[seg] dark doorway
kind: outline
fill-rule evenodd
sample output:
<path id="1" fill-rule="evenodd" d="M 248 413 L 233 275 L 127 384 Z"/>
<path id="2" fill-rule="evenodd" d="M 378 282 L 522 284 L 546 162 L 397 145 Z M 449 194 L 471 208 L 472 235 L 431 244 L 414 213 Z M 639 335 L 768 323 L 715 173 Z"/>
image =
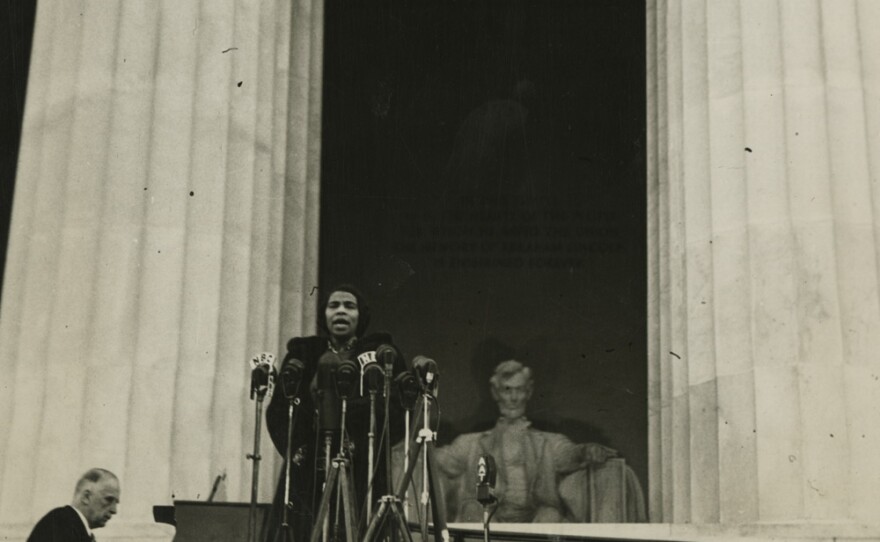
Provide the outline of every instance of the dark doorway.
<path id="1" fill-rule="evenodd" d="M 4 74 L 0 82 L 0 284 L 2 284 L 5 267 L 5 259 L 12 209 L 12 205 L 25 101 L 25 97 L 36 6 L 36 0 L 23 0 L 12 2 L 5 2 L 0 9 L 0 45 L 0 73 Z"/>
<path id="2" fill-rule="evenodd" d="M 440 363 L 441 443 L 459 434 L 491 426 L 497 414 L 488 391 L 488 377 L 497 362 L 514 357 L 534 368 L 537 387 L 528 412 L 536 426 L 565 433 L 576 441 L 602 442 L 618 449 L 647 487 L 645 1 L 548 1 L 346 0 L 326 3 L 322 153 L 320 281 L 325 287 L 338 282 L 355 282 L 368 294 L 374 309 L 373 329 L 389 330 L 408 358 L 424 353 Z"/>

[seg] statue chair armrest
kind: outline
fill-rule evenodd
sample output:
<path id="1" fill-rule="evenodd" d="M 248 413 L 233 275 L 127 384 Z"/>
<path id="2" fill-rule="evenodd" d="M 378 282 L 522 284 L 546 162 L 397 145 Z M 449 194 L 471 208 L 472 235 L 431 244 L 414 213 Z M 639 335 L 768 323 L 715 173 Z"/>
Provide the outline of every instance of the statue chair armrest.
<path id="1" fill-rule="evenodd" d="M 564 476 L 559 485 L 559 494 L 575 522 L 598 523 L 634 523 L 647 521 L 643 491 L 636 475 L 622 458 L 612 458 L 601 464 L 591 465 L 586 468 Z"/>

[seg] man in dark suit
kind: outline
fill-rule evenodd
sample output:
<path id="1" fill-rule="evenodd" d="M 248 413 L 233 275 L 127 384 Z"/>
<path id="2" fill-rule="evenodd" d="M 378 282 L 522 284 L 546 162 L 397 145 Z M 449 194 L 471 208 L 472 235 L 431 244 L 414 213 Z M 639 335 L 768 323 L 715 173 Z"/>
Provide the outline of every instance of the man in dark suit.
<path id="1" fill-rule="evenodd" d="M 105 469 L 93 468 L 86 472 L 77 483 L 73 500 L 70 505 L 56 508 L 47 513 L 34 527 L 27 542 L 91 542 L 95 540 L 92 530 L 104 526 L 117 511 L 120 493 L 119 481 L 115 474 Z"/>

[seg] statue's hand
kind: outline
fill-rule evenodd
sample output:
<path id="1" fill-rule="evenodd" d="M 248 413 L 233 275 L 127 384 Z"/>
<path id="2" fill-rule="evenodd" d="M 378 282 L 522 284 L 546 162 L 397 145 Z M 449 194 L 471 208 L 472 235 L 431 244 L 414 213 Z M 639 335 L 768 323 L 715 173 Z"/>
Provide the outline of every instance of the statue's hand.
<path id="1" fill-rule="evenodd" d="M 617 456 L 618 454 L 617 450 L 606 446 L 594 443 L 587 443 L 583 445 L 584 447 L 584 459 L 586 464 L 603 463 L 608 459 Z"/>

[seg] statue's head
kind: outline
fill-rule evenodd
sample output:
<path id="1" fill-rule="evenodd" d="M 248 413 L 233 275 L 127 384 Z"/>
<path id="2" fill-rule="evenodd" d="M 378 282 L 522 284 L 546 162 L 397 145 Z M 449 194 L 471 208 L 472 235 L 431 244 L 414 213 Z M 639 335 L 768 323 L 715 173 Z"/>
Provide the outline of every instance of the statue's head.
<path id="1" fill-rule="evenodd" d="M 490 379 L 492 396 L 498 405 L 501 416 L 510 419 L 515 419 L 525 415 L 526 408 L 533 391 L 533 383 L 531 369 L 517 360 L 509 360 L 500 363 L 495 369 L 494 374 Z"/>

